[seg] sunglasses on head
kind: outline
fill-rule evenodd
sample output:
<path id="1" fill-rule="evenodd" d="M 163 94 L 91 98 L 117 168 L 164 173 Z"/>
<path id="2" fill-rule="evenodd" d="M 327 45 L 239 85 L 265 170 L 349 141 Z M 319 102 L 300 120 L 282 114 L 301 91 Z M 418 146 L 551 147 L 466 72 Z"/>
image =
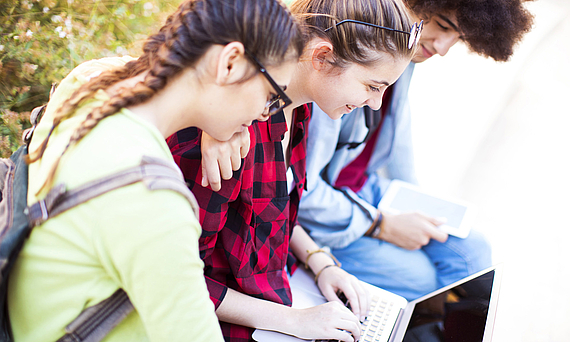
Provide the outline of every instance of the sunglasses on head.
<path id="1" fill-rule="evenodd" d="M 377 25 L 361 21 L 350 19 L 345 19 L 326 29 L 323 31 L 327 32 L 333 28 L 345 23 L 352 23 L 364 25 L 377 28 L 391 31 L 398 32 L 409 35 L 408 44 L 408 49 L 410 49 L 419 42 L 419 41 L 423 27 L 423 20 L 419 23 L 414 23 L 411 28 L 409 32 L 404 31 L 382 26 Z"/>

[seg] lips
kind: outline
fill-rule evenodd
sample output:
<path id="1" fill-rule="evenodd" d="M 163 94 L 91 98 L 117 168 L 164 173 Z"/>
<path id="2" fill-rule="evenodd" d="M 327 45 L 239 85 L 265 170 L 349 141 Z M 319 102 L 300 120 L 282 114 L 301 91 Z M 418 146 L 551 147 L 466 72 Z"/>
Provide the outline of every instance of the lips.
<path id="1" fill-rule="evenodd" d="M 435 54 L 431 52 L 422 45 L 420 45 L 422 50 L 422 54 L 425 58 L 429 58 L 433 56 Z"/>

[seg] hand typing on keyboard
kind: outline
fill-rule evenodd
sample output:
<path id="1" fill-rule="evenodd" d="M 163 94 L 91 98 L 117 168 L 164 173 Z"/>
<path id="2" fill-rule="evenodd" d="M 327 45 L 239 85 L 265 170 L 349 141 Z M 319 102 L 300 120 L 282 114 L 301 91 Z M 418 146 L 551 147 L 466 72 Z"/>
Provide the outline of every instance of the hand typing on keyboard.
<path id="1" fill-rule="evenodd" d="M 344 293 L 340 292 L 336 294 L 338 297 L 345 306 L 350 309 L 350 304 Z M 315 340 L 315 342 L 340 342 L 340 340 L 329 340 L 322 339 L 318 340 Z"/>
<path id="2" fill-rule="evenodd" d="M 390 333 L 391 327 L 386 328 L 386 323 L 388 320 L 388 316 L 393 308 L 393 304 L 377 296 L 373 296 L 369 312 L 366 318 L 361 324 L 361 336 L 359 341 L 366 342 L 374 342 L 379 340 L 383 333 Z M 345 305 L 350 309 L 350 304 L 342 292 L 337 295 Z M 339 342 L 339 340 L 317 340 L 314 342 Z"/>
<path id="3" fill-rule="evenodd" d="M 368 292 L 356 277 L 348 273 L 341 268 L 330 264 L 330 258 L 325 254 L 319 253 L 310 259 L 309 266 L 316 276 L 317 285 L 322 294 L 329 302 L 325 304 L 336 304 L 337 308 L 342 308 L 342 316 L 336 317 L 333 329 L 329 331 L 330 325 L 324 333 L 312 335 L 315 337 L 351 342 L 360 339 L 361 331 L 361 322 L 365 319 L 369 304 Z M 350 304 L 348 309 L 337 295 L 337 293 L 343 293 Z M 303 322 L 305 326 L 311 324 L 311 319 Z M 314 258 L 320 256 L 325 256 L 319 260 Z M 314 330 L 318 328 L 322 331 L 319 326 L 313 326 Z M 346 313 L 350 313 L 350 317 L 346 317 Z"/>
<path id="4" fill-rule="evenodd" d="M 335 301 L 304 309 L 291 309 L 297 311 L 295 320 L 288 324 L 292 329 L 291 334 L 300 338 L 307 339 L 312 339 L 318 336 L 325 336 L 335 341 L 352 342 L 356 341 L 360 338 L 361 332 L 360 323 L 357 317 L 346 307 Z"/>
<path id="5" fill-rule="evenodd" d="M 323 271 L 318 279 L 318 287 L 325 298 L 329 301 L 337 301 L 339 304 L 343 302 L 338 298 L 337 293 L 343 293 L 350 304 L 350 310 L 358 317 L 360 321 L 364 321 L 370 305 L 368 293 L 357 278 L 338 267 L 329 267 Z"/>

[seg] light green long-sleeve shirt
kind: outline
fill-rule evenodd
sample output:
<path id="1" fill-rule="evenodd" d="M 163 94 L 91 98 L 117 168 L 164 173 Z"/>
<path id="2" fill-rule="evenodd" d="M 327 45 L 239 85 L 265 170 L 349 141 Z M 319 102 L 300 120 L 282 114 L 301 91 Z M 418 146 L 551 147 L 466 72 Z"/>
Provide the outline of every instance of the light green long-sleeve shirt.
<path id="1" fill-rule="evenodd" d="M 199 257 L 198 240 L 201 230 L 198 222 L 185 198 L 176 192 L 167 190 L 148 191 L 143 184 L 139 183 L 121 188 L 95 198 L 36 227 L 27 240 L 10 279 L 8 297 L 9 313 L 16 342 L 55 341 L 64 334 L 64 329 L 82 310 L 103 300 L 120 288 L 126 290 L 136 310 L 110 333 L 104 341 L 223 341 L 219 326 L 203 277 L 203 264 Z M 155 127 L 124 109 L 118 113 L 101 121 L 81 142 L 66 152 L 59 165 L 54 184 L 63 182 L 70 188 L 138 164 L 144 154 L 172 161 L 172 156 L 163 138 Z M 96 99 L 78 109 L 73 117 L 65 121 L 54 132 L 42 159 L 30 166 L 28 199 L 30 204 L 44 196 L 45 192 L 35 195 L 42 185 L 53 162 L 61 153 L 75 127 L 82 122 L 91 108 L 107 98 L 103 91 L 96 94 Z M 62 82 L 51 100 L 45 115 L 34 135 L 30 151 L 34 151 L 46 136 L 52 125 L 54 112 L 93 72 L 128 62 L 127 57 L 88 62 L 78 67 Z"/>

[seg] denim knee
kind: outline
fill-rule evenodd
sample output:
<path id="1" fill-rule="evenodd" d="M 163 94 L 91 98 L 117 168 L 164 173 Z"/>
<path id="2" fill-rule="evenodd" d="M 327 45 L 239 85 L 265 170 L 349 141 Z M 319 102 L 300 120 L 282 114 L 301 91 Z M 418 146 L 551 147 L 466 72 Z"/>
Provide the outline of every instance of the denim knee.
<path id="1" fill-rule="evenodd" d="M 466 248 L 469 250 L 470 265 L 470 273 L 474 273 L 492 266 L 492 249 L 491 245 L 486 238 L 485 235 L 478 231 L 472 230 L 467 238 L 466 238 L 464 243 Z"/>
<path id="2" fill-rule="evenodd" d="M 341 261 L 343 269 L 354 275 L 361 280 L 402 296 L 410 300 L 437 289 L 439 284 L 436 270 L 434 265 L 427 255 L 421 250 L 409 251 L 385 242 L 379 241 L 371 238 L 363 237 L 344 249 L 334 249 L 333 254 Z"/>

